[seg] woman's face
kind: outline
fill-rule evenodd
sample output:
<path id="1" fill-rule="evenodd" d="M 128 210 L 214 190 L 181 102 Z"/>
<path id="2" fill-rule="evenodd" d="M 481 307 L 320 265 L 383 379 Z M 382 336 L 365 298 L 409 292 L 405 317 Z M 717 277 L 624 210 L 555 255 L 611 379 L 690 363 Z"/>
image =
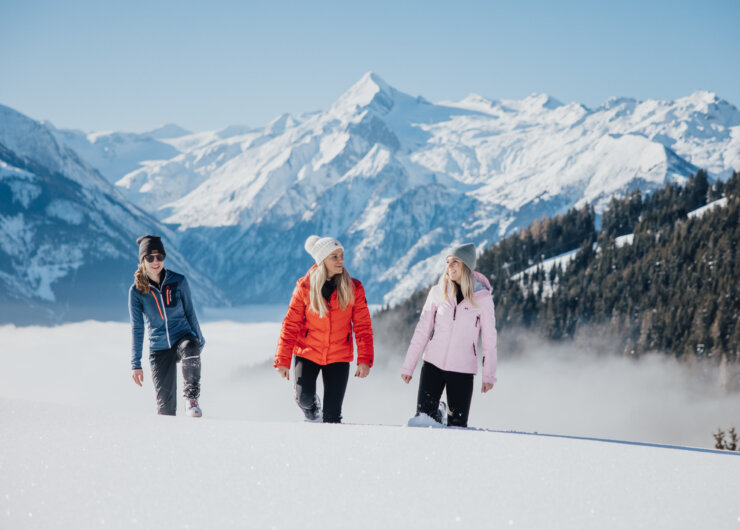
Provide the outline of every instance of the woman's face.
<path id="1" fill-rule="evenodd" d="M 457 258 L 453 256 L 449 256 L 447 259 L 446 273 L 450 279 L 460 284 L 460 281 L 462 276 L 463 266 L 462 262 Z"/>
<path id="2" fill-rule="evenodd" d="M 326 268 L 328 277 L 330 278 L 338 274 L 342 274 L 344 269 L 343 265 L 344 263 L 343 250 L 340 248 L 331 253 L 328 257 L 324 259 L 323 263 Z"/>
<path id="3" fill-rule="evenodd" d="M 160 255 L 159 251 L 155 250 L 150 254 L 144 257 L 144 261 L 145 269 L 148 276 L 153 279 L 158 279 L 161 272 L 163 268 L 164 260 L 165 255 Z"/>

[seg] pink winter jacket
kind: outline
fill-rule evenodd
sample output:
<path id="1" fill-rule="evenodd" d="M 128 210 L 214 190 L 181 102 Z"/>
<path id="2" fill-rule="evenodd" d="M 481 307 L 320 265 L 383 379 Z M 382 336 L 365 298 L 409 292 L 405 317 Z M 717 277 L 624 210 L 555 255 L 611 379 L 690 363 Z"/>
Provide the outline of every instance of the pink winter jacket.
<path id="1" fill-rule="evenodd" d="M 478 366 L 478 355 L 483 357 L 483 383 L 496 383 L 497 351 L 497 333 L 495 325 L 495 313 L 489 281 L 480 272 L 472 271 L 472 277 L 474 284 L 474 307 L 466 298 L 458 305 L 452 291 L 445 302 L 439 284 L 431 288 L 409 346 L 401 371 L 403 375 L 412 375 L 420 357 L 424 352 L 424 360 L 443 370 L 456 372 L 476 374 Z M 479 334 L 481 338 L 481 348 L 478 352 Z"/>

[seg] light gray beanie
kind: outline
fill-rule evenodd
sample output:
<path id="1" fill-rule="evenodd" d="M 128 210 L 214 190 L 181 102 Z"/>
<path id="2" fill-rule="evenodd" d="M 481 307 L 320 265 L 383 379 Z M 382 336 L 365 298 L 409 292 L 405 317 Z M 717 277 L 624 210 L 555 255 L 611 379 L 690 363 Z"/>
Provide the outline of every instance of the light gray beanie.
<path id="1" fill-rule="evenodd" d="M 456 257 L 462 261 L 471 271 L 475 270 L 476 258 L 476 251 L 474 243 L 464 243 L 464 244 L 452 247 L 447 253 L 447 257 L 452 256 Z"/>
<path id="2" fill-rule="evenodd" d="M 318 265 L 333 252 L 338 249 L 343 249 L 343 247 L 339 241 L 330 237 L 324 237 L 322 238 L 316 235 L 311 235 L 306 239 L 304 246 L 305 250 L 309 253 Z"/>

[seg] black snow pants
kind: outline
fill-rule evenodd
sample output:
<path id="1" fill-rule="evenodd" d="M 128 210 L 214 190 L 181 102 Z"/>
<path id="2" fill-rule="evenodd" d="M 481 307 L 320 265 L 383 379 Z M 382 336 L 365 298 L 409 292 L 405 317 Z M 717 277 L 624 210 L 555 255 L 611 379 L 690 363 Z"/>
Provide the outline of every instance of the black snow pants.
<path id="1" fill-rule="evenodd" d="M 188 335 L 175 343 L 170 349 L 153 351 L 150 356 L 153 383 L 155 387 L 158 411 L 162 415 L 176 415 L 177 370 L 176 364 L 181 361 L 184 382 L 183 393 L 185 399 L 198 399 L 200 392 L 201 362 L 200 357 L 201 346 L 198 340 L 192 335 Z"/>
<path id="2" fill-rule="evenodd" d="M 323 399 L 323 423 L 341 423 L 341 411 L 349 376 L 350 363 L 346 362 L 331 363 L 326 365 L 320 365 L 307 359 L 295 356 L 295 379 L 296 401 L 308 419 L 316 418 L 318 404 L 315 402 L 316 384 L 319 372 L 321 372 L 324 390 Z"/>
<path id="3" fill-rule="evenodd" d="M 447 425 L 463 427 L 467 427 L 468 418 L 472 399 L 474 380 L 474 374 L 470 374 L 443 370 L 432 364 L 425 361 L 422 365 L 417 402 L 417 413 L 423 413 L 439 421 L 439 404 L 442 393 L 446 388 L 448 403 L 448 410 Z"/>

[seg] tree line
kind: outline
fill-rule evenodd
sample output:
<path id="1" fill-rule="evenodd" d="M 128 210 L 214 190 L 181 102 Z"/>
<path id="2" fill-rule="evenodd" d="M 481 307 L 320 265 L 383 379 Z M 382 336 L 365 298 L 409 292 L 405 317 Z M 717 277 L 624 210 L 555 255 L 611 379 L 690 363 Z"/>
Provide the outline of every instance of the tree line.
<path id="1" fill-rule="evenodd" d="M 638 356 L 651 351 L 661 351 L 679 358 L 727 358 L 728 363 L 740 360 L 740 224 L 740 173 L 736 172 L 726 181 L 709 182 L 705 171 L 699 171 L 683 185 L 670 184 L 647 195 L 637 190 L 621 198 L 613 198 L 599 220 L 592 206 L 571 209 L 561 216 L 535 221 L 528 227 L 486 249 L 479 258 L 477 269 L 491 279 L 499 332 L 520 329 L 553 340 L 572 339 L 589 329 L 598 329 L 614 339 L 613 349 L 628 355 Z M 408 344 L 427 292 L 424 288 L 397 306 L 380 311 L 374 319 L 381 338 L 385 336 L 395 343 Z M 727 205 L 709 210 L 702 215 L 689 217 L 687 213 L 723 197 Z M 575 249 L 566 265 L 544 266 L 545 260 Z"/>

